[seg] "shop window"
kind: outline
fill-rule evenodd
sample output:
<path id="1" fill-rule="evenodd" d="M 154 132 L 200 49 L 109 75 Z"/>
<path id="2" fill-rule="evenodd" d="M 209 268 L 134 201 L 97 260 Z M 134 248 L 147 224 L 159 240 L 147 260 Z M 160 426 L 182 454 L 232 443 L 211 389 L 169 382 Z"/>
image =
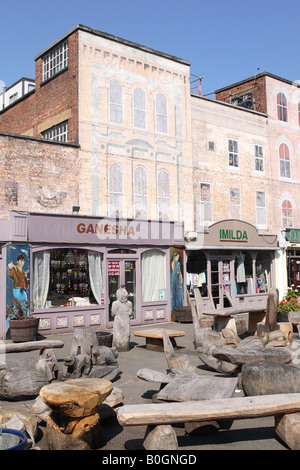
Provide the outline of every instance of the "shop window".
<path id="1" fill-rule="evenodd" d="M 290 168 L 290 160 L 289 149 L 287 145 L 283 143 L 283 144 L 280 145 L 279 150 L 280 170 L 280 176 L 285 178 L 289 178 L 291 177 Z"/>
<path id="2" fill-rule="evenodd" d="M 287 101 L 285 95 L 282 93 L 278 93 L 277 98 L 277 115 L 278 119 L 282 121 L 287 122 Z"/>
<path id="3" fill-rule="evenodd" d="M 68 306 L 85 306 L 104 303 L 103 261 L 103 254 L 92 250 L 72 249 L 56 249 L 46 250 L 34 253 L 33 258 L 33 307 L 42 309 L 44 308 Z"/>
<path id="4" fill-rule="evenodd" d="M 284 200 L 282 204 L 282 226 L 287 228 L 288 227 L 293 227 L 293 211 L 291 202 L 287 200 Z"/>
<path id="5" fill-rule="evenodd" d="M 142 253 L 141 260 L 142 286 L 142 301 L 145 302 L 157 301 L 162 300 L 166 300 L 166 257 L 165 253 L 154 249 Z"/>
<path id="6" fill-rule="evenodd" d="M 255 286 L 253 280 L 253 267 L 252 258 L 249 252 L 244 252 L 240 251 L 237 255 L 235 259 L 235 294 L 253 294 L 255 291 Z"/>
<path id="7" fill-rule="evenodd" d="M 256 293 L 265 293 L 269 290 L 271 283 L 271 259 L 269 254 L 265 252 L 262 252 L 258 254 L 256 261 Z"/>

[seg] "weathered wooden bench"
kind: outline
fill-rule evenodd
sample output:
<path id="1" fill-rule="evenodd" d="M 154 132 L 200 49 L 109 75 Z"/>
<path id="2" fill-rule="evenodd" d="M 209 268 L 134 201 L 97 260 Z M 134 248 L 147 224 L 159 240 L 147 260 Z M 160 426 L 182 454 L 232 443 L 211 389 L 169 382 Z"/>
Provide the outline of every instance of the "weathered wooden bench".
<path id="1" fill-rule="evenodd" d="M 146 349 L 158 351 L 164 351 L 163 340 L 163 329 L 154 328 L 152 329 L 140 330 L 134 331 L 134 335 L 140 337 L 146 337 Z M 175 338 L 185 336 L 185 332 L 183 331 L 169 330 L 165 330 L 170 338 L 172 345 L 176 350 L 177 346 Z"/>
<path id="2" fill-rule="evenodd" d="M 149 435 L 151 427 L 157 427 L 181 423 L 200 422 L 206 422 L 214 420 L 239 419 L 245 419 L 271 416 L 275 416 L 275 430 L 279 426 L 283 418 L 291 414 L 295 414 L 300 412 L 300 393 L 293 393 L 291 394 L 265 395 L 248 397 L 232 398 L 223 398 L 200 401 L 143 404 L 133 405 L 125 405 L 118 410 L 117 414 L 117 418 L 121 426 L 129 426 L 146 425 L 148 426 L 145 437 Z M 148 450 L 159 450 L 159 445 L 156 440 L 156 448 L 147 447 Z M 177 448 L 177 440 L 175 436 L 176 442 L 173 442 L 173 449 Z M 300 429 L 297 441 L 300 442 Z M 280 437 L 284 439 L 282 431 Z"/>

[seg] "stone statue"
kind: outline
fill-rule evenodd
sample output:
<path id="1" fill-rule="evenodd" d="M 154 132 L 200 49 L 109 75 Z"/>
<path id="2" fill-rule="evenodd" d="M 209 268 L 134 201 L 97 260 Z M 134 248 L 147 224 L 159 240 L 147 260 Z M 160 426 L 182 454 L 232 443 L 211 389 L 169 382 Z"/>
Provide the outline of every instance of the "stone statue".
<path id="1" fill-rule="evenodd" d="M 117 349 L 119 351 L 128 351 L 130 346 L 130 316 L 132 313 L 132 303 L 128 299 L 128 294 L 125 288 L 122 287 L 117 290 L 117 300 L 112 303 L 112 308 L 111 313 L 114 318 L 113 331 L 113 344 Z"/>

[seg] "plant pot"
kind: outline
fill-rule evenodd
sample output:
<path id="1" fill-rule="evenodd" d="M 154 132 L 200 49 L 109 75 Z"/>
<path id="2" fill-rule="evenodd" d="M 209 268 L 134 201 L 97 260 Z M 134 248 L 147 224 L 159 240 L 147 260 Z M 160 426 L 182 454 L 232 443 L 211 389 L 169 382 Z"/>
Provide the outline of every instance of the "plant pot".
<path id="1" fill-rule="evenodd" d="M 27 442 L 27 438 L 25 434 L 23 432 L 16 430 L 7 428 L 3 428 L 1 433 L 0 436 L 0 450 L 24 450 L 25 447 Z"/>
<path id="2" fill-rule="evenodd" d="M 31 318 L 26 318 L 22 320 L 9 320 L 11 338 L 13 342 L 25 342 L 32 341 L 36 340 L 36 337 L 38 333 L 39 319 L 38 317 L 29 317 Z"/>

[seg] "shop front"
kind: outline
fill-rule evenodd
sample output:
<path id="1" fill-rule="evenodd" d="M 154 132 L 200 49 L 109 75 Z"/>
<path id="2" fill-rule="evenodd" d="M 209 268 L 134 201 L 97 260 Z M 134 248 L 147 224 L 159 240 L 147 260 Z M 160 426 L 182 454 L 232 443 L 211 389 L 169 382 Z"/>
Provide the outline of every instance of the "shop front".
<path id="1" fill-rule="evenodd" d="M 286 242 L 285 247 L 286 252 L 287 272 L 287 287 L 298 289 L 300 288 L 300 229 L 289 228 L 285 230 L 285 238 Z"/>
<path id="2" fill-rule="evenodd" d="M 277 248 L 277 236 L 259 234 L 256 227 L 243 221 L 230 219 L 221 221 L 210 226 L 205 233 L 195 233 L 186 237 L 187 272 L 187 288 L 192 299 L 194 288 L 199 286 L 205 308 L 209 308 L 212 302 L 215 308 L 223 308 L 231 305 L 240 306 L 257 306 L 265 304 L 269 289 L 275 286 L 275 256 Z"/>
<path id="3" fill-rule="evenodd" d="M 120 286 L 125 286 L 132 305 L 131 325 L 135 325 L 167 321 L 171 320 L 172 290 L 170 282 L 171 272 L 171 257 L 174 250 L 183 252 L 184 242 L 183 224 L 174 222 L 144 221 L 30 213 L 12 212 L 10 220 L 0 220 L 2 231 L 2 254 L 0 268 L 2 279 L 1 311 L 3 312 L 1 326 L 1 338 L 7 337 L 8 325 L 4 320 L 6 309 L 17 292 L 22 292 L 30 302 L 32 313 L 40 318 L 39 332 L 45 335 L 74 331 L 75 327 L 94 325 L 98 330 L 112 327 L 111 307 Z M 12 276 L 12 270 L 17 270 L 22 257 L 23 284 L 23 289 Z"/>

